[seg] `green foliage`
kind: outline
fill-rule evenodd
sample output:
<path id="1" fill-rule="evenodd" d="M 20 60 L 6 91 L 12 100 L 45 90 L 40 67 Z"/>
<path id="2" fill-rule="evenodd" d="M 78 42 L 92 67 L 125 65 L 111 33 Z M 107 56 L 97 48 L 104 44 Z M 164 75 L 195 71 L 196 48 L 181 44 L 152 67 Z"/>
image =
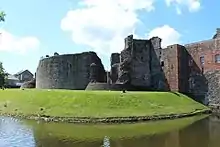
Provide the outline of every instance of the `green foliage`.
<path id="1" fill-rule="evenodd" d="M 4 11 L 0 11 L 0 22 L 4 22 L 5 21 L 5 17 L 6 15 Z"/>
<path id="2" fill-rule="evenodd" d="M 5 84 L 5 79 L 7 74 L 6 73 L 3 67 L 3 65 L 1 61 L 0 63 L 0 88 L 2 88 Z"/>
<path id="3" fill-rule="evenodd" d="M 123 93 L 119 91 L 86 91 L 64 90 L 41 90 L 35 89 L 31 90 L 27 89 L 23 90 L 17 89 L 12 90 L 9 89 L 5 90 L 0 90 L 0 112 L 5 113 L 21 113 L 25 115 L 39 114 L 42 115 L 52 116 L 71 117 L 71 116 L 80 117 L 86 116 L 87 117 L 113 117 L 140 116 L 165 115 L 173 114 L 190 113 L 196 110 L 204 110 L 208 108 L 203 105 L 196 102 L 190 98 L 184 95 L 180 94 L 176 94 L 169 92 L 129 92 Z M 2 106 L 7 102 L 7 107 Z"/>

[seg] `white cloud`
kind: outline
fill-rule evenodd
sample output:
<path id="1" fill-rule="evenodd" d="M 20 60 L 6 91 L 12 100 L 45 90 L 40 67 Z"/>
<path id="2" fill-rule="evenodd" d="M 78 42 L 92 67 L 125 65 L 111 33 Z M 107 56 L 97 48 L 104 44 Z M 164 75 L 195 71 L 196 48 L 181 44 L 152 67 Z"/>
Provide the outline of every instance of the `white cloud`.
<path id="1" fill-rule="evenodd" d="M 137 10 L 144 10 L 148 12 L 154 10 L 154 0 L 83 0 L 79 3 L 83 7 L 68 12 L 66 16 L 62 19 L 61 24 L 61 29 L 65 31 L 71 32 L 73 41 L 78 44 L 87 45 L 97 52 L 103 54 L 108 54 L 111 52 L 118 52 L 123 49 L 124 45 L 124 38 L 128 35 L 133 33 L 137 25 L 140 21 L 138 17 Z"/>
<path id="2" fill-rule="evenodd" d="M 150 38 L 156 36 L 160 37 L 162 40 L 162 47 L 166 47 L 166 46 L 178 43 L 180 43 L 180 40 L 181 34 L 173 28 L 168 25 L 164 25 L 160 27 L 158 27 L 149 32 L 148 36 L 147 34 L 148 38 Z"/>
<path id="3" fill-rule="evenodd" d="M 12 34 L 4 30 L 0 30 L 0 51 L 14 52 L 17 53 L 23 54 L 27 52 L 29 50 L 34 50 L 38 48 L 40 43 L 38 39 L 36 37 L 30 36 L 19 37 Z"/>
<path id="4" fill-rule="evenodd" d="M 195 12 L 199 10 L 201 6 L 201 0 L 165 0 L 165 1 L 167 5 L 168 6 L 175 5 L 176 7 L 177 13 L 180 13 L 180 7 L 182 6 L 186 6 L 190 12 Z"/>
<path id="5" fill-rule="evenodd" d="M 178 7 L 176 7 L 176 11 L 178 15 L 181 15 L 182 13 L 181 9 Z"/>

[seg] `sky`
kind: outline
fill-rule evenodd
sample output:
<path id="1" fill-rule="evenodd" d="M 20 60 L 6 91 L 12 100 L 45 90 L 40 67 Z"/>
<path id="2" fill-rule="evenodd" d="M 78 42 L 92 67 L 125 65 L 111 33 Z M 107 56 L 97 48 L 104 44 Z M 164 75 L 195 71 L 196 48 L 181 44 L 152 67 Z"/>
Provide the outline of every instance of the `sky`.
<path id="1" fill-rule="evenodd" d="M 130 0 L 0 0 L 0 11 L 3 10 L 6 14 L 6 21 L 0 23 L 0 60 L 3 64 L 5 70 L 11 74 L 27 69 L 34 73 L 38 65 L 40 58 L 49 55 L 53 55 L 54 51 L 60 54 L 77 53 L 88 51 L 95 51 L 102 61 L 106 69 L 109 69 L 110 59 L 110 54 L 114 52 L 120 52 L 124 47 L 124 38 L 133 33 L 135 38 L 148 39 L 154 36 L 159 36 L 162 40 L 162 47 L 174 44 L 184 44 L 209 39 L 215 34 L 216 28 L 220 27 L 220 20 L 218 17 L 220 14 L 220 0 Z"/>

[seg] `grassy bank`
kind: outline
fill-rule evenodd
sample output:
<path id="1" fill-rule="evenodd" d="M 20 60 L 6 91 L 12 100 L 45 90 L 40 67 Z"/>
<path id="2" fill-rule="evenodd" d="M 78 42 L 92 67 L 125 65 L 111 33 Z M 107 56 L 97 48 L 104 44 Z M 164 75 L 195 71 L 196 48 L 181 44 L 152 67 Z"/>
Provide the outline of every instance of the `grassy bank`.
<path id="1" fill-rule="evenodd" d="M 188 126 L 195 122 L 205 118 L 207 116 L 205 115 L 199 116 L 191 117 L 172 120 L 172 121 L 168 120 L 158 121 L 152 122 L 154 121 L 150 121 L 146 123 L 127 124 L 107 125 L 104 124 L 100 125 L 83 125 L 67 123 L 41 123 L 34 121 L 25 121 L 24 124 L 30 126 L 30 128 L 34 128 L 35 136 L 37 138 L 58 138 L 62 140 L 63 138 L 67 139 L 82 140 L 86 141 L 103 139 L 104 136 L 108 136 L 112 139 L 118 139 L 123 138 L 123 140 L 136 137 L 135 138 L 147 135 L 160 134 L 177 130 L 181 129 Z"/>
<path id="2" fill-rule="evenodd" d="M 31 90 L 9 89 L 4 90 L 0 90 L 0 113 L 18 114 L 19 113 L 25 115 L 40 115 L 64 117 L 116 117 L 137 116 L 141 116 L 164 115 L 173 114 L 188 113 L 192 112 L 196 110 L 204 110 L 208 108 L 196 102 L 190 98 L 184 95 L 178 93 L 164 92 L 129 92 L 125 93 L 108 91 L 82 91 L 60 90 L 37 90 L 35 89 Z"/>

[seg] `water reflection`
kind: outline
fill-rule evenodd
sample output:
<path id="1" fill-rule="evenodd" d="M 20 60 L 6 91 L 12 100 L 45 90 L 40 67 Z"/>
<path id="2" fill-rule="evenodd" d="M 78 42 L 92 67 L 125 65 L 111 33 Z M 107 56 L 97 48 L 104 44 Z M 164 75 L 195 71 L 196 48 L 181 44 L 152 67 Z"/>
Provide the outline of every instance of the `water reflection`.
<path id="1" fill-rule="evenodd" d="M 9 118 L 1 118 L 0 121 L 0 147 L 18 147 L 22 145 L 22 146 L 35 147 L 35 140 L 33 134 L 32 129 L 27 127 L 27 126 L 20 124 L 18 120 L 17 119 Z"/>
<path id="2" fill-rule="evenodd" d="M 105 136 L 103 140 L 103 147 L 110 147 L 110 142 L 109 137 Z"/>
<path id="3" fill-rule="evenodd" d="M 102 125 L 98 126 L 90 125 L 78 125 L 66 124 L 46 123 L 31 121 L 20 121 L 16 119 L 10 118 L 0 118 L 0 147 L 70 147 L 138 147 L 220 147 L 220 118 L 212 116 L 201 119 L 195 118 L 197 119 L 190 118 L 172 121 L 154 122 L 143 124 L 131 124 L 114 126 L 110 125 Z"/>

